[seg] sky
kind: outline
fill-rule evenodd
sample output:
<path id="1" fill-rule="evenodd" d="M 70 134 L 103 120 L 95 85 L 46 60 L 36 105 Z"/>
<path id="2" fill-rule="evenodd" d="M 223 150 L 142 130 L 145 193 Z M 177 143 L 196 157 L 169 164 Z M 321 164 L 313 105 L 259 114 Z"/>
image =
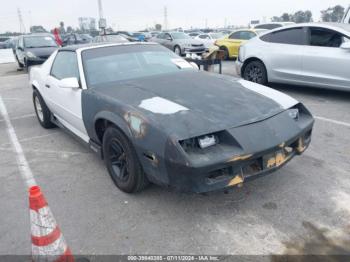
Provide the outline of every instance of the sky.
<path id="1" fill-rule="evenodd" d="M 350 6 L 350 0 L 248 0 L 244 1 L 240 0 L 220 0 L 216 1 L 210 0 L 150 0 L 146 1 L 136 0 L 102 0 L 104 15 L 109 25 L 118 30 L 140 30 L 158 23 L 162 24 L 164 20 L 164 6 L 167 6 L 168 12 L 168 21 L 169 27 L 174 28 L 180 27 L 184 28 L 197 27 L 203 28 L 206 24 L 210 27 L 223 27 L 225 23 L 235 25 L 246 25 L 252 20 L 268 21 L 274 15 L 280 16 L 283 12 L 293 13 L 299 10 L 312 10 L 314 21 L 320 20 L 320 11 L 332 6 L 339 4 L 345 7 Z M 19 21 L 16 8 L 20 8 L 26 29 L 29 30 L 30 25 L 42 25 L 47 29 L 51 29 L 58 26 L 60 21 L 64 21 L 65 25 L 70 25 L 74 27 L 78 27 L 78 17 L 93 17 L 98 18 L 98 7 L 97 0 L 1 0 L 0 7 L 0 33 L 7 31 L 19 31 Z"/>

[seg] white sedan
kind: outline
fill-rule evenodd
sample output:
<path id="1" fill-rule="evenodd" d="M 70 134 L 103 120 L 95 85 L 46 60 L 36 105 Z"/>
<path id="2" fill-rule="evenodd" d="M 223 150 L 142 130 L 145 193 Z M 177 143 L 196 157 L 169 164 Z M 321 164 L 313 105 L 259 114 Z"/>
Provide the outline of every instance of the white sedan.
<path id="1" fill-rule="evenodd" d="M 194 38 L 200 41 L 204 44 L 206 49 L 208 50 L 212 47 L 215 46 L 215 41 L 224 37 L 225 36 L 224 34 L 219 32 L 220 33 L 205 33 L 201 34 Z"/>
<path id="2" fill-rule="evenodd" d="M 350 76 L 349 72 L 350 64 L 350 25 L 338 23 L 305 23 L 276 29 L 253 39 L 245 44 L 240 49 L 239 56 L 236 62 L 237 73 L 247 80 L 261 84 L 266 84 L 270 82 L 322 87 L 343 90 L 350 90 Z"/>

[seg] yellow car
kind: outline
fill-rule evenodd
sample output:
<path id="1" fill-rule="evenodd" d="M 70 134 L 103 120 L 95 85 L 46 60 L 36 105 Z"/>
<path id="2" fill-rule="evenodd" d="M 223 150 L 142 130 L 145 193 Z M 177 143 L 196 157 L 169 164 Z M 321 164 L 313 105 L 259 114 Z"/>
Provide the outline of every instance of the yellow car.
<path id="1" fill-rule="evenodd" d="M 215 42 L 215 45 L 219 47 L 220 49 L 225 51 L 225 60 L 226 60 L 230 58 L 236 58 L 238 57 L 239 47 L 244 43 L 254 37 L 259 35 L 264 32 L 268 30 L 264 29 L 244 29 L 242 30 L 238 30 L 234 32 L 233 32 L 224 38 L 220 39 Z"/>

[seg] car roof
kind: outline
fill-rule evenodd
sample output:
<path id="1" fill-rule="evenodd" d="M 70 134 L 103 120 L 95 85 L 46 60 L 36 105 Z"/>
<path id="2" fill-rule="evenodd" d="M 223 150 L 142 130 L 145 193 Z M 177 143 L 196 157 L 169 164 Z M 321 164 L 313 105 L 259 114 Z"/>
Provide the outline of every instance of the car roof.
<path id="1" fill-rule="evenodd" d="M 350 36 L 350 24 L 329 22 L 313 22 L 309 23 L 304 23 L 289 25 L 271 30 L 272 31 L 268 31 L 268 33 L 287 29 L 289 28 L 306 27 L 311 27 L 315 26 L 316 27 L 320 27 L 324 28 L 338 31 L 346 35 Z"/>
<path id="2" fill-rule="evenodd" d="M 60 48 L 59 51 L 71 51 L 84 50 L 92 49 L 102 47 L 120 46 L 133 45 L 158 45 L 157 43 L 145 42 L 124 42 L 122 43 L 93 43 L 85 44 L 73 45 Z"/>

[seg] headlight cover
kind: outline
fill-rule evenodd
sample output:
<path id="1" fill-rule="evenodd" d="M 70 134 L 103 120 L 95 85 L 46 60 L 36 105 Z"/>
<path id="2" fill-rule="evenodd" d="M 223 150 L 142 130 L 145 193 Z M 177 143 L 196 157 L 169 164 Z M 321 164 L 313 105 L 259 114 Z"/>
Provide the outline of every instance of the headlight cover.
<path id="1" fill-rule="evenodd" d="M 26 53 L 27 57 L 32 58 L 36 58 L 36 55 L 29 51 L 27 52 Z"/>

